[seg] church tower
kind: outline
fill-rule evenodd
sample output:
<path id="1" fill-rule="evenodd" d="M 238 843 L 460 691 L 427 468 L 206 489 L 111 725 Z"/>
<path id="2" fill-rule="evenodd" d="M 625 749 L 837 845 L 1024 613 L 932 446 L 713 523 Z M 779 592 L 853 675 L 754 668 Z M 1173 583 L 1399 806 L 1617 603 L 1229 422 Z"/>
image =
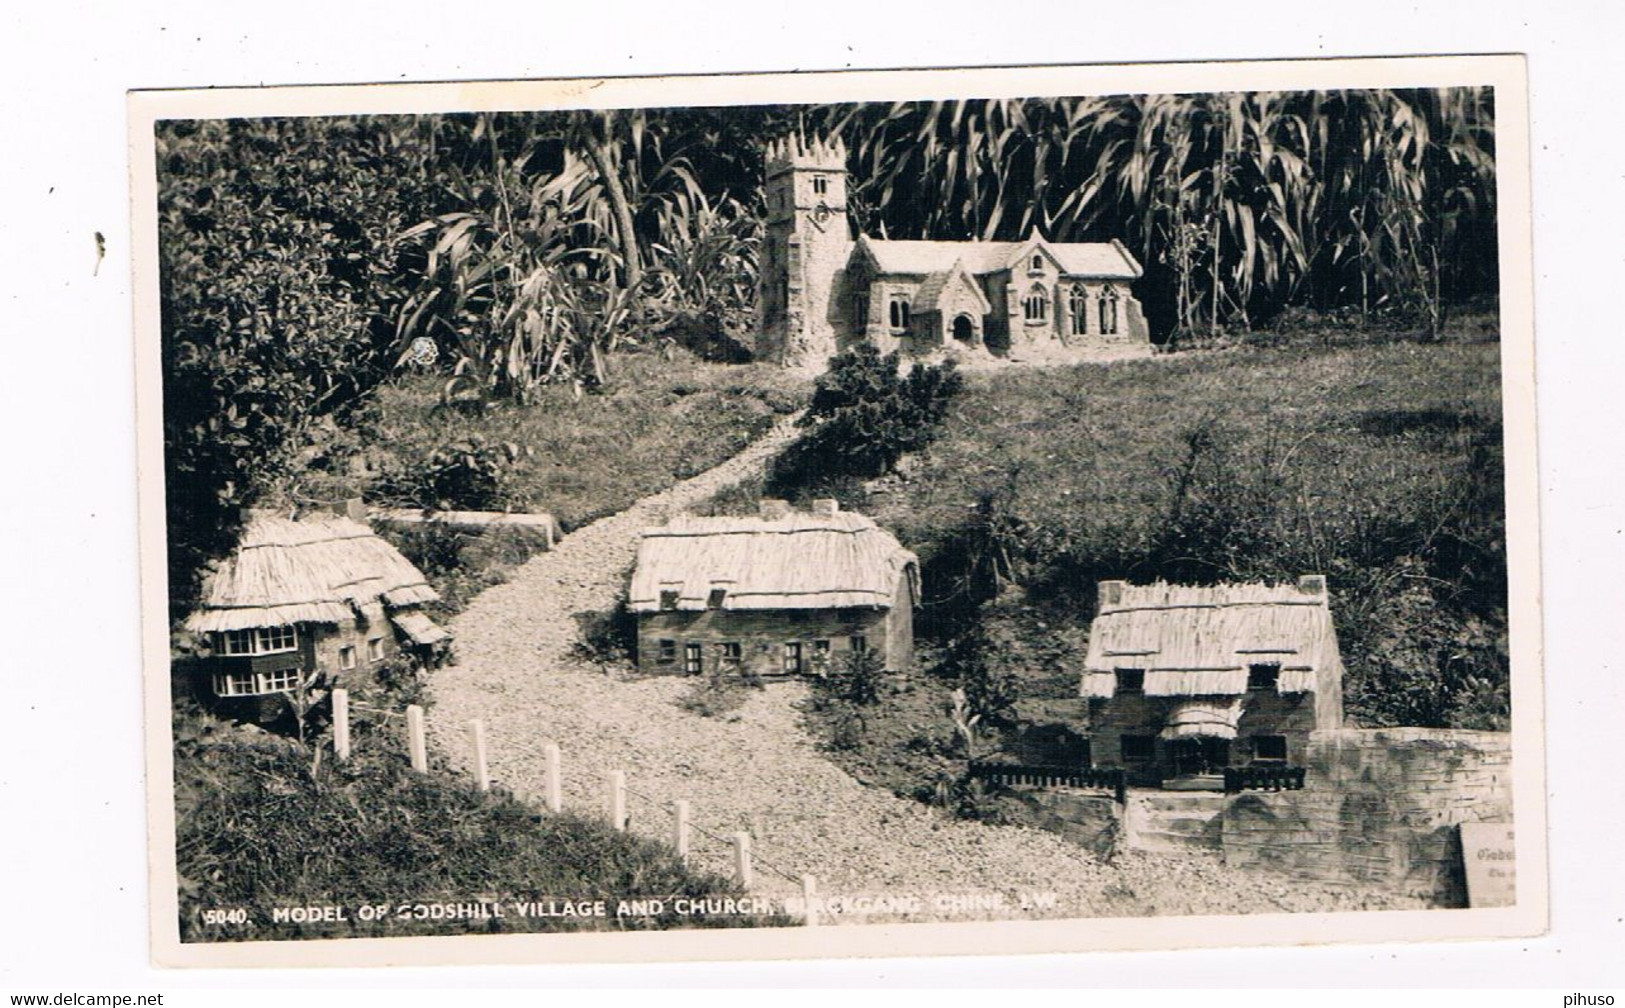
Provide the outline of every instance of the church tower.
<path id="1" fill-rule="evenodd" d="M 790 366 L 820 369 L 837 352 L 842 280 L 853 245 L 847 214 L 846 148 L 840 139 L 810 141 L 794 135 L 770 142 L 766 149 L 766 182 L 767 224 L 759 269 L 757 358 Z"/>

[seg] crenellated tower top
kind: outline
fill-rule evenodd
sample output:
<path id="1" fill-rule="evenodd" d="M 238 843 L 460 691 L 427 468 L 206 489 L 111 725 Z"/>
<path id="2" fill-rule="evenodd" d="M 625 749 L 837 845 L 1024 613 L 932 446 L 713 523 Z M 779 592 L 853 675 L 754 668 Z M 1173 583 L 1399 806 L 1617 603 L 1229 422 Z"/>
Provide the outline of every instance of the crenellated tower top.
<path id="1" fill-rule="evenodd" d="M 840 137 L 808 139 L 800 134 L 790 134 L 767 142 L 765 153 L 766 177 L 770 178 L 795 169 L 805 169 L 844 172 L 846 167 L 847 149 Z"/>

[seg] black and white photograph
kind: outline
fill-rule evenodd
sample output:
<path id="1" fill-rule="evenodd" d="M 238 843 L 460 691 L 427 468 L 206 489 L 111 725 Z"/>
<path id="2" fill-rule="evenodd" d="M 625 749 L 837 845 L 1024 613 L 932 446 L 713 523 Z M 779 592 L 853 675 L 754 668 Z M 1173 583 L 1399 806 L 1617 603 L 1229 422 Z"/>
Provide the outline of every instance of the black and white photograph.
<path id="1" fill-rule="evenodd" d="M 680 78 L 494 86 L 134 93 L 132 102 L 144 595 L 154 951 L 170 965 L 365 962 L 592 960 L 1042 951 L 1526 935 L 1545 927 L 1546 883 L 1525 90 L 1516 56 L 1384 61 Z"/>

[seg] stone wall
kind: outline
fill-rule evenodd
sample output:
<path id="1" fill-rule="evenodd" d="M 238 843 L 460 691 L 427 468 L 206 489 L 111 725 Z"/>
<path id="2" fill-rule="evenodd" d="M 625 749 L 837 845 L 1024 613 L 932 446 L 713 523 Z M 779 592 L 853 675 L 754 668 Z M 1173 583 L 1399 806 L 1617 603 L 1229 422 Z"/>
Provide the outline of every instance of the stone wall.
<path id="1" fill-rule="evenodd" d="M 1464 822 L 1511 822 L 1510 736 L 1505 733 L 1400 728 L 1318 731 L 1311 734 L 1307 757 L 1310 785 L 1300 792 L 1246 793 L 1228 803 L 1220 824 L 1225 863 L 1245 867 L 1261 867 L 1316 881 L 1365 883 L 1446 906 L 1466 905 L 1457 826 Z"/>
<path id="2" fill-rule="evenodd" d="M 1108 855 L 1122 842 L 1124 833 L 1122 808 L 1111 795 L 1098 792 L 1057 788 L 1040 790 L 1021 790 L 1016 793 L 1016 804 L 1012 809 L 1014 818 L 1026 825 L 1049 830 L 1100 855 Z"/>
<path id="3" fill-rule="evenodd" d="M 1226 797 L 1211 793 L 1213 822 L 1203 831 L 1216 836 L 1225 864 L 1314 882 L 1367 886 L 1446 907 L 1466 906 L 1459 834 L 1460 823 L 1512 822 L 1510 734 L 1397 727 L 1393 729 L 1344 729 L 1312 732 L 1305 752 L 1309 785 L 1302 791 L 1252 792 Z M 1136 846 L 1137 836 L 1123 828 L 1122 811 L 1108 794 L 1064 789 L 1020 790 L 1013 806 L 1020 821 L 1056 832 L 1098 853 L 1115 844 Z M 1158 791 L 1135 791 L 1130 800 L 1166 794 Z"/>

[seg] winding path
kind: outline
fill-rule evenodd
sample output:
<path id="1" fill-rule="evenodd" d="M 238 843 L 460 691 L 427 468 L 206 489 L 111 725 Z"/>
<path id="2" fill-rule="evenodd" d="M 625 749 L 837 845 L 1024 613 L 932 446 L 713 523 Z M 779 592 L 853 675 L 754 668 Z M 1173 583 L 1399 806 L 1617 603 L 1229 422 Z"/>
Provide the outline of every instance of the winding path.
<path id="1" fill-rule="evenodd" d="M 801 874 L 815 875 L 822 895 L 1048 891 L 1057 894 L 1054 916 L 1139 915 L 1150 913 L 1224 913 L 1371 907 L 1370 897 L 1226 872 L 1211 857 L 1126 854 L 1108 865 L 1057 835 L 1037 830 L 957 821 L 856 781 L 824 757 L 802 728 L 795 707 L 807 690 L 801 683 L 772 683 L 725 720 L 683 711 L 678 702 L 693 686 L 683 677 L 636 678 L 625 668 L 601 666 L 575 653 L 581 617 L 607 612 L 618 602 L 642 529 L 761 472 L 767 461 L 796 435 L 792 416 L 721 465 L 582 528 L 517 569 L 509 582 L 486 590 L 452 623 L 460 664 L 435 673 L 427 726 L 438 747 L 464 769 L 469 764 L 467 721 L 485 721 L 492 776 L 521 795 L 543 793 L 544 742 L 555 740 L 563 750 L 565 807 L 587 812 L 603 808 L 605 774 L 615 768 L 627 772 L 632 830 L 665 839 L 672 835 L 671 801 L 689 799 L 696 827 L 715 835 L 750 831 L 756 863 L 756 891 L 790 895 Z M 695 834 L 691 861 L 700 869 L 729 872 L 729 849 L 704 834 Z"/>

